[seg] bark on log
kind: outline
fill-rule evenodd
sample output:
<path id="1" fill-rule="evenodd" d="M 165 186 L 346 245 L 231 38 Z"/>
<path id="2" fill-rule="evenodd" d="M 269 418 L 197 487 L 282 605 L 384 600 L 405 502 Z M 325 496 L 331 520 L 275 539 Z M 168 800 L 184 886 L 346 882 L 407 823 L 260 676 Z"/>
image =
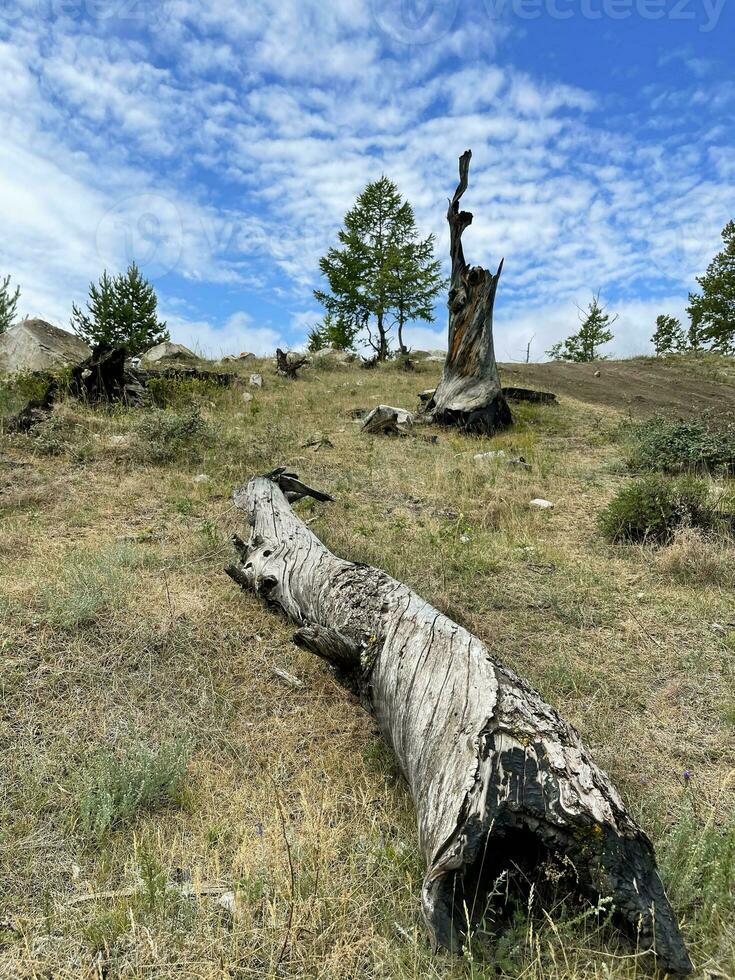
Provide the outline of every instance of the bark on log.
<path id="1" fill-rule="evenodd" d="M 422 910 L 434 943 L 459 951 L 466 935 L 467 915 L 479 917 L 499 875 L 513 862 L 537 869 L 546 854 L 555 854 L 573 867 L 577 889 L 593 898 L 612 896 L 618 914 L 645 948 L 655 949 L 659 965 L 675 973 L 689 973 L 691 964 L 657 872 L 652 845 L 627 810 L 608 778 L 591 760 L 576 731 L 526 683 L 502 665 L 480 640 L 446 617 L 410 589 L 376 568 L 347 561 L 332 554 L 293 512 L 277 482 L 261 476 L 235 492 L 233 499 L 252 527 L 249 543 L 234 537 L 239 559 L 226 569 L 234 580 L 282 610 L 298 627 L 294 639 L 356 682 L 393 750 L 410 789 L 417 811 L 420 845 L 428 867 L 422 889 Z"/>
<path id="2" fill-rule="evenodd" d="M 523 401 L 548 404 L 557 402 L 557 397 L 555 393 L 539 390 L 513 386 L 504 386 L 502 390 L 505 397 L 510 400 Z"/>
<path id="3" fill-rule="evenodd" d="M 471 151 L 467 150 L 459 159 L 459 183 L 449 206 L 447 217 L 450 226 L 451 280 L 449 294 L 449 322 L 448 349 L 442 379 L 426 409 L 438 423 L 461 426 L 465 430 L 489 434 L 512 423 L 512 415 L 501 389 L 495 357 L 493 335 L 493 310 L 496 292 L 503 265 L 502 259 L 496 275 L 479 266 L 469 267 L 465 261 L 461 239 L 463 232 L 472 222 L 473 214 L 459 210 L 459 201 L 467 189 Z"/>

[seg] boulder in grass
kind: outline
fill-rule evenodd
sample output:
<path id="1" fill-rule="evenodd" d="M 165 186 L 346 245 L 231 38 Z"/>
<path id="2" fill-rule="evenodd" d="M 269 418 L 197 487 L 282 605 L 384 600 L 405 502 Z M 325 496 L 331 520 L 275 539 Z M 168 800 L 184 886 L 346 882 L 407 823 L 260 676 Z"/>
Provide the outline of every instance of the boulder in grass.
<path id="1" fill-rule="evenodd" d="M 16 324 L 0 335 L 0 374 L 13 374 L 31 372 L 53 371 L 76 366 L 90 356 L 90 349 L 78 336 L 40 319 L 28 319 Z"/>
<path id="2" fill-rule="evenodd" d="M 195 353 L 183 345 L 166 341 L 147 350 L 140 358 L 140 366 L 145 369 L 161 369 L 171 367 L 177 367 L 194 366 L 198 359 Z"/>

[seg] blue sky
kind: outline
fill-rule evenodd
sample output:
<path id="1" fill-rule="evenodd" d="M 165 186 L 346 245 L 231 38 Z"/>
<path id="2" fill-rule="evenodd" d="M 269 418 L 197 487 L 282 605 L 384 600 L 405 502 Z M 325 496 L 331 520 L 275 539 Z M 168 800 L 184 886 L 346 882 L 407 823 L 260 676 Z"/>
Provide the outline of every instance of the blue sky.
<path id="1" fill-rule="evenodd" d="M 469 146 L 473 151 L 471 185 L 463 203 L 476 217 L 464 240 L 468 261 L 493 267 L 505 256 L 505 269 L 496 305 L 496 346 L 501 359 L 520 359 L 531 337 L 533 357 L 577 326 L 577 310 L 597 289 L 618 319 L 612 353 L 646 352 L 657 313 L 683 314 L 688 290 L 719 246 L 721 229 L 735 214 L 735 0 L 238 0 L 3 0 L 0 12 L 0 268 L 22 286 L 21 311 L 67 326 L 72 302 L 84 300 L 89 281 L 136 258 L 154 284 L 174 338 L 209 353 L 272 351 L 278 343 L 297 346 L 320 314 L 311 292 L 319 281 L 318 258 L 334 240 L 343 215 L 367 181 L 386 172 L 414 204 L 422 232 L 436 232 L 440 257 L 447 257 L 446 202 L 456 183 L 457 156 Z M 407 338 L 416 347 L 444 347 L 447 315 L 441 303 L 434 324 L 413 327 Z"/>

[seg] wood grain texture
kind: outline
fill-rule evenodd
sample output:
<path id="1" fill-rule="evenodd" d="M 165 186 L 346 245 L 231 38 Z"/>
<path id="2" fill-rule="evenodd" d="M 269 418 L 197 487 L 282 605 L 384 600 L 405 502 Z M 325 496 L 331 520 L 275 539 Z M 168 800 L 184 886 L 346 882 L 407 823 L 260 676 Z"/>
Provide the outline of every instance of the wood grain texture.
<path id="1" fill-rule="evenodd" d="M 356 684 L 397 758 L 416 807 L 420 846 L 427 866 L 421 897 L 424 919 L 434 943 L 459 951 L 466 936 L 467 916 L 484 912 L 485 898 L 511 861 L 537 868 L 550 853 L 573 868 L 578 890 L 593 899 L 611 896 L 619 919 L 628 925 L 642 947 L 655 949 L 659 965 L 674 973 L 689 973 L 691 966 L 679 929 L 659 878 L 651 842 L 630 815 L 608 777 L 593 762 L 575 730 L 526 683 L 503 665 L 485 644 L 407 587 L 377 568 L 347 561 L 332 554 L 294 513 L 276 478 L 257 477 L 234 493 L 235 505 L 246 514 L 252 535 L 247 543 L 235 538 L 239 559 L 226 569 L 238 584 L 254 590 L 298 626 L 294 640 L 326 660 Z"/>

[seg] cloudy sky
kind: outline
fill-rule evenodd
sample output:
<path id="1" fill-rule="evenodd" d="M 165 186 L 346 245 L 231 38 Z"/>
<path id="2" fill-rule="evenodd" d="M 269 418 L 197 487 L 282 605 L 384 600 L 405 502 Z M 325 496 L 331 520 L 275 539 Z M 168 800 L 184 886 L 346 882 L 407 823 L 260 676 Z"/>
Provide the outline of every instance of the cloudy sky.
<path id="1" fill-rule="evenodd" d="M 644 352 L 658 312 L 683 315 L 687 292 L 720 244 L 720 230 L 735 213 L 735 78 L 732 71 L 735 0 L 216 0 L 0 0 L 0 274 L 10 273 L 22 289 L 21 312 L 67 326 L 72 302 L 83 300 L 90 280 L 135 258 L 155 284 L 174 338 L 206 352 L 271 351 L 278 342 L 297 346 L 320 314 L 311 292 L 319 281 L 318 258 L 333 241 L 343 214 L 367 181 L 385 172 L 414 204 L 423 233 L 435 232 L 441 256 L 447 252 L 446 201 L 455 186 L 458 154 L 473 148 L 471 186 L 462 203 L 476 216 L 464 239 L 468 261 L 493 267 L 505 255 L 505 270 L 496 306 L 496 345 L 501 359 L 520 359 L 531 337 L 533 359 L 576 326 L 576 309 L 596 290 L 619 316 L 614 352 Z M 441 304 L 434 323 L 409 332 L 414 347 L 445 346 L 446 312 Z"/>

